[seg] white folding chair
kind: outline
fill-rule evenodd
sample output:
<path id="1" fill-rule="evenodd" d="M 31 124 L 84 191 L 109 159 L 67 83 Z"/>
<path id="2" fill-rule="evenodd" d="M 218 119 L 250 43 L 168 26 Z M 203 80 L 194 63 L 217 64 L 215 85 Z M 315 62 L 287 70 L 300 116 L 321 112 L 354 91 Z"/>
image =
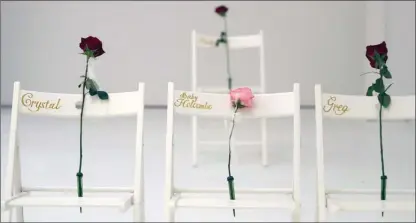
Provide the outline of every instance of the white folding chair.
<path id="1" fill-rule="evenodd" d="M 326 221 L 328 211 L 332 213 L 342 211 L 415 211 L 415 190 L 387 190 L 387 193 L 393 195 L 404 195 L 406 198 L 380 201 L 380 189 L 369 190 L 351 189 L 327 189 L 325 185 L 324 170 L 323 127 L 323 118 L 332 119 L 357 120 L 378 120 L 379 109 L 377 107 L 378 101 L 376 96 L 372 97 L 364 96 L 323 93 L 320 85 L 315 85 L 315 104 L 316 126 L 317 160 L 317 210 L 316 217 L 319 222 Z M 392 96 L 392 102 L 389 108 L 383 110 L 383 120 L 397 121 L 402 120 L 415 120 L 415 95 L 408 96 Z M 331 99 L 331 104 L 335 98 L 337 105 L 348 105 L 348 110 L 344 113 L 341 107 L 331 107 L 331 112 L 325 112 L 330 108 L 324 108 L 325 104 Z M 349 195 L 357 199 L 353 201 L 341 198 L 336 195 Z M 359 197 L 365 195 L 367 198 Z"/>
<path id="2" fill-rule="evenodd" d="M 263 33 L 261 30 L 259 33 L 254 35 L 234 36 L 228 37 L 229 47 L 230 50 L 235 50 L 251 48 L 259 48 L 259 53 L 260 69 L 259 76 L 260 86 L 246 86 L 251 88 L 254 93 L 266 93 L 265 70 L 265 65 L 264 46 Z M 201 86 L 198 84 L 197 71 L 197 48 L 216 48 L 215 43 L 219 36 L 211 36 L 198 33 L 194 30 L 192 32 L 192 47 L 192 91 L 212 93 L 228 93 L 227 83 L 224 81 L 224 87 Z M 261 145 L 262 155 L 262 163 L 265 167 L 268 165 L 267 142 L 267 130 L 266 119 L 261 119 L 261 141 L 247 141 L 239 140 L 232 144 L 236 146 L 243 145 Z M 193 156 L 193 166 L 197 166 L 197 156 L 198 144 L 213 145 L 226 145 L 227 141 L 207 140 L 202 141 L 198 140 L 198 127 L 197 117 L 193 116 L 192 121 Z M 233 88 L 237 88 L 239 86 L 233 86 Z M 228 128 L 226 124 L 224 128 Z"/>
<path id="3" fill-rule="evenodd" d="M 110 99 L 105 101 L 87 96 L 84 111 L 84 118 L 101 118 L 125 116 L 137 116 L 135 159 L 134 186 L 126 188 L 120 187 L 84 187 L 84 197 L 78 197 L 76 193 L 77 188 L 37 187 L 24 187 L 21 182 L 21 169 L 19 153 L 18 120 L 19 114 L 35 116 L 46 116 L 60 118 L 80 118 L 80 109 L 76 109 L 76 103 L 80 101 L 82 96 L 78 94 L 65 94 L 41 92 L 22 90 L 19 82 L 15 82 L 14 86 L 11 116 L 11 120 L 7 169 L 5 175 L 5 191 L 2 203 L 2 221 L 9 222 L 13 221 L 24 222 L 23 207 L 104 207 L 117 208 L 123 212 L 133 206 L 133 218 L 135 222 L 144 222 L 143 153 L 143 119 L 144 83 L 139 83 L 139 87 L 138 91 L 109 94 Z M 107 196 L 110 192 L 113 196 Z"/>
<path id="4" fill-rule="evenodd" d="M 294 84 L 293 92 L 266 94 L 255 94 L 254 103 L 252 108 L 239 111 L 236 116 L 236 120 L 242 119 L 271 118 L 293 117 L 294 130 L 293 147 L 293 183 L 292 188 L 286 188 L 236 189 L 240 195 L 236 200 L 229 200 L 227 185 L 222 188 L 208 188 L 204 189 L 188 188 L 177 188 L 174 184 L 174 177 L 173 173 L 174 165 L 173 155 L 174 151 L 174 114 L 194 116 L 202 116 L 230 120 L 232 116 L 233 110 L 230 104 L 230 99 L 228 94 L 209 93 L 175 90 L 173 83 L 168 83 L 167 119 L 166 154 L 165 208 L 167 221 L 171 222 L 175 221 L 175 209 L 181 207 L 212 208 L 243 209 L 287 209 L 292 211 L 292 217 L 294 221 L 299 221 L 300 215 L 300 103 L 299 84 Z M 191 104 L 202 104 L 193 107 L 199 107 L 197 108 L 188 107 L 190 101 L 186 99 L 186 95 L 192 95 L 198 99 Z M 215 194 L 221 196 L 216 199 Z M 242 195 L 252 196 L 246 198 Z M 275 196 L 280 196 L 277 200 Z"/>

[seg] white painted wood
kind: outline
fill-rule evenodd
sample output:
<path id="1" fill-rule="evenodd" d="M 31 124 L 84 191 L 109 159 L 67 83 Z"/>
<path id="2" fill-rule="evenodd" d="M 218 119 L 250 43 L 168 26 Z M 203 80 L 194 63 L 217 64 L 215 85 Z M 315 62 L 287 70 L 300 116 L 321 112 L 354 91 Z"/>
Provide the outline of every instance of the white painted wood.
<path id="1" fill-rule="evenodd" d="M 165 211 L 166 221 L 170 222 L 174 221 L 175 217 L 174 215 L 174 211 L 171 207 L 171 202 L 173 195 L 173 158 L 174 140 L 173 142 L 174 132 L 174 107 L 172 102 L 174 101 L 174 83 L 168 83 L 167 106 L 167 119 L 166 142 L 166 157 L 165 161 L 166 165 L 165 185 Z"/>
<path id="2" fill-rule="evenodd" d="M 173 106 L 176 113 L 183 115 L 212 117 L 232 120 L 233 108 L 231 105 L 229 94 L 208 93 L 187 91 L 175 90 L 174 93 L 174 99 Z M 295 112 L 295 92 L 285 92 L 282 93 L 254 94 L 253 107 L 249 109 L 240 109 L 236 116 L 236 117 L 248 119 L 256 119 L 265 117 L 269 118 L 292 117 Z"/>
<path id="3" fill-rule="evenodd" d="M 255 119 L 293 117 L 294 121 L 294 138 L 293 161 L 294 168 L 293 173 L 293 183 L 292 188 L 253 188 L 237 189 L 238 199 L 234 201 L 230 201 L 228 195 L 228 189 L 225 181 L 223 188 L 176 188 L 174 184 L 174 152 L 173 147 L 174 141 L 174 115 L 180 115 L 191 116 L 195 117 L 200 116 L 229 120 L 232 118 L 233 111 L 228 94 L 221 94 L 175 90 L 174 83 L 169 83 L 168 87 L 166 145 L 166 170 L 165 193 L 165 211 L 166 221 L 171 222 L 175 222 L 175 209 L 179 207 L 218 208 L 247 208 L 251 209 L 266 208 L 280 208 L 292 211 L 292 221 L 299 221 L 300 215 L 300 115 L 300 99 L 299 84 L 295 83 L 293 88 L 293 92 L 261 94 L 254 94 L 253 107 L 239 110 L 237 114 L 239 119 Z"/>
<path id="4" fill-rule="evenodd" d="M 138 91 L 133 92 L 113 93 L 109 94 L 110 99 L 105 101 L 87 96 L 85 107 L 85 118 L 102 118 L 128 116 L 136 116 L 137 119 L 136 136 L 134 186 L 131 188 L 122 188 L 118 187 L 108 188 L 85 188 L 84 193 L 84 197 L 79 198 L 76 194 L 76 188 L 30 187 L 22 187 L 21 183 L 19 150 L 18 137 L 18 115 L 43 116 L 63 118 L 79 118 L 80 110 L 74 105 L 81 100 L 81 95 L 30 91 L 20 89 L 20 82 L 15 82 L 14 87 L 9 144 L 9 152 L 6 176 L 5 177 L 5 191 L 2 203 L 2 221 L 7 222 L 23 222 L 23 207 L 110 207 L 117 208 L 123 212 L 133 206 L 133 220 L 136 222 L 143 222 L 145 218 L 144 214 L 143 157 L 143 119 L 144 97 L 144 83 L 139 83 L 138 87 Z M 116 194 L 114 197 L 109 194 Z"/>
<path id="5" fill-rule="evenodd" d="M 196 91 L 200 92 L 217 93 L 227 93 L 229 92 L 228 88 L 223 87 L 219 87 L 207 86 L 208 87 L 201 86 L 203 87 L 198 87 Z M 253 86 L 247 85 L 249 86 L 234 86 L 233 88 L 247 87 L 251 89 L 253 93 L 262 93 L 264 92 L 261 88 L 260 86 Z"/>
<path id="6" fill-rule="evenodd" d="M 20 168 L 15 166 L 20 166 L 19 163 L 18 147 L 17 140 L 17 135 L 18 113 L 18 106 L 20 87 L 20 83 L 15 81 L 13 91 L 13 97 L 11 113 L 11 122 L 10 127 L 8 161 L 5 177 L 5 187 L 3 199 L 6 200 L 12 198 L 16 194 L 20 192 L 14 189 L 19 186 L 17 183 L 22 181 L 20 179 L 16 180 L 16 178 L 20 178 Z M 2 209 L 2 222 L 12 222 L 14 212 L 20 212 L 20 209 L 10 210 L 6 210 L 3 212 L 4 209 L 7 209 L 7 205 L 4 205 Z M 17 221 L 22 220 L 23 216 L 20 215 L 13 218 Z"/>
<path id="7" fill-rule="evenodd" d="M 231 49 L 236 49 L 255 48 L 259 48 L 263 44 L 262 31 L 260 31 L 259 34 L 254 35 L 238 36 L 232 36 L 228 37 L 230 50 Z M 195 29 L 193 32 L 196 40 L 195 42 L 197 47 L 213 48 L 217 48 L 216 47 L 215 43 L 218 38 L 218 36 L 212 36 L 204 34 L 196 33 Z"/>
<path id="8" fill-rule="evenodd" d="M 291 194 L 293 190 L 292 188 L 244 188 L 240 188 L 238 189 L 239 193 L 261 193 L 270 194 L 276 193 L 287 194 Z M 175 188 L 176 193 L 177 192 L 184 193 L 221 193 L 228 192 L 228 188 Z"/>
<path id="9" fill-rule="evenodd" d="M 378 120 L 379 106 L 378 100 L 376 96 L 369 97 L 364 95 L 345 95 L 326 93 L 322 93 L 322 109 L 324 118 L 341 119 L 357 119 Z M 383 109 L 383 120 L 413 120 L 415 115 L 415 95 L 408 95 L 406 96 L 391 96 L 391 105 L 387 109 Z M 345 113 L 342 109 L 346 109 Z"/>
<path id="10" fill-rule="evenodd" d="M 300 156 L 301 140 L 301 134 L 300 101 L 300 88 L 299 84 L 295 83 L 293 90 L 293 103 L 292 103 L 294 115 L 293 122 L 294 127 L 293 142 L 294 142 L 293 149 L 293 186 L 292 184 L 293 190 L 293 198 L 295 207 L 292 213 L 292 219 L 295 223 L 300 221 L 300 210 L 301 206 L 300 195 L 300 171 L 301 163 L 300 159 L 301 155 Z"/>
<path id="11" fill-rule="evenodd" d="M 277 196 L 273 199 L 270 198 L 268 199 L 257 196 L 253 196 L 249 198 L 246 198 L 241 194 L 237 200 L 229 200 L 228 196 L 228 192 L 224 192 L 218 197 L 214 197 L 210 194 L 198 194 L 193 196 L 190 194 L 175 194 L 178 200 L 175 207 L 188 208 L 214 208 L 237 209 L 287 209 L 291 210 L 295 209 L 295 205 L 291 196 L 292 195 L 287 195 Z"/>
<path id="12" fill-rule="evenodd" d="M 76 108 L 75 103 L 82 101 L 82 95 L 78 94 L 67 94 L 55 93 L 41 92 L 21 90 L 18 104 L 19 113 L 36 116 L 45 116 L 66 117 L 70 118 L 79 117 L 80 109 Z M 84 117 L 112 117 L 129 116 L 137 114 L 141 102 L 137 100 L 138 96 L 138 92 L 136 90 L 135 92 L 109 93 L 110 100 L 100 100 L 97 96 L 92 97 L 87 94 L 84 111 Z"/>
<path id="13" fill-rule="evenodd" d="M 329 195 L 332 194 L 351 194 L 349 193 L 358 194 L 379 194 L 380 192 L 380 190 L 370 189 L 328 189 L 330 190 L 326 190 Z M 413 193 L 414 190 L 408 189 L 399 189 L 401 190 L 393 189 L 387 189 L 387 193 L 392 194 L 406 194 Z"/>
<path id="14" fill-rule="evenodd" d="M 144 116 L 144 101 L 145 83 L 139 83 L 138 87 L 139 91 L 137 96 L 138 96 L 136 100 L 140 102 L 140 104 L 137 108 L 136 136 L 135 163 L 134 179 L 133 212 L 133 220 L 136 222 L 142 222 L 145 220 L 144 199 L 145 194 L 144 193 L 144 153 L 143 155 L 144 149 L 144 144 L 143 137 L 144 133 L 143 128 L 144 122 L 143 124 Z M 128 207 L 124 205 L 125 209 Z M 137 104 L 133 104 L 134 107 Z"/>
<path id="15" fill-rule="evenodd" d="M 21 196 L 17 195 L 18 197 L 15 199 L 11 199 L 5 202 L 5 209 L 16 207 L 114 207 L 119 208 L 123 211 L 126 207 L 126 205 L 131 206 L 133 202 L 132 196 L 128 195 L 123 197 L 86 197 L 78 198 L 75 193 L 72 197 L 62 196 L 50 196 L 52 197 L 44 196 L 33 196 L 32 197 L 30 193 L 26 193 Z M 127 205 L 125 201 L 128 201 Z"/>
<path id="16" fill-rule="evenodd" d="M 315 85 L 315 108 L 316 130 L 317 164 L 317 202 L 316 221 L 321 222 L 326 221 L 328 211 L 332 212 L 345 211 L 415 211 L 415 190 L 404 189 L 402 190 L 391 190 L 386 192 L 392 197 L 398 195 L 407 195 L 403 197 L 381 201 L 379 196 L 380 189 L 369 190 L 347 189 L 326 189 L 325 180 L 323 133 L 323 119 L 368 120 L 377 120 L 379 108 L 377 98 L 373 97 L 353 95 L 343 95 L 339 94 L 323 93 L 320 85 Z M 388 120 L 392 121 L 411 120 L 415 119 L 415 95 L 409 95 L 407 96 L 391 96 L 392 103 L 389 108 L 383 110 L 383 121 Z M 333 197 L 336 195 L 348 195 L 346 199 L 338 197 Z"/>
<path id="17" fill-rule="evenodd" d="M 329 212 L 350 211 L 407 211 L 411 212 L 415 210 L 415 201 L 391 201 L 387 200 L 382 202 L 380 201 L 355 201 L 351 202 L 347 201 L 340 201 L 336 199 L 328 199 L 327 204 Z M 414 194 L 409 194 L 409 196 L 414 196 Z"/>
<path id="18" fill-rule="evenodd" d="M 322 104 L 322 91 L 320 85 L 315 85 L 315 105 L 316 127 L 316 136 L 317 158 L 317 182 L 316 180 L 317 186 L 317 196 L 316 200 L 317 200 L 316 212 L 317 218 L 316 216 L 316 221 L 321 222 L 326 220 L 325 209 L 321 207 L 326 207 L 325 190 L 324 169 L 324 165 L 323 138 L 322 133 L 323 135 L 322 111 Z"/>
<path id="19" fill-rule="evenodd" d="M 197 52 L 198 48 L 216 48 L 215 43 L 219 36 L 215 36 L 198 33 L 193 29 L 191 36 L 192 60 L 191 62 L 192 66 L 192 91 L 212 93 L 228 93 L 229 91 L 225 82 L 223 87 L 219 86 L 203 86 L 198 83 L 197 66 Z M 245 86 L 251 88 L 254 93 L 266 93 L 265 72 L 265 67 L 264 44 L 263 31 L 261 30 L 258 34 L 241 36 L 232 36 L 228 37 L 228 45 L 230 50 L 237 50 L 249 48 L 259 48 L 259 57 L 260 63 L 259 78 L 260 84 L 257 86 Z M 197 161 L 198 147 L 201 143 L 198 138 L 198 119 L 194 115 L 192 118 L 192 134 L 193 156 L 192 154 L 193 162 L 193 166 L 196 167 L 198 163 Z M 264 166 L 268 166 L 267 143 L 267 124 L 266 119 L 261 119 L 261 143 L 262 163 Z M 232 149 L 235 154 L 235 147 L 240 145 L 233 144 Z M 233 138 L 232 141 L 240 141 Z M 237 88 L 240 86 L 235 86 L 232 88 Z M 229 128 L 226 124 L 224 128 Z M 238 78 L 237 76 L 232 78 Z"/>
<path id="20" fill-rule="evenodd" d="M 65 193 L 76 192 L 78 188 L 74 187 L 23 187 L 22 190 L 24 192 L 41 192 L 45 191 L 52 192 L 60 192 Z M 94 192 L 98 193 L 103 192 L 124 192 L 131 193 L 135 192 L 133 187 L 129 188 L 121 187 L 85 187 L 83 188 L 84 192 L 89 192 L 93 193 Z"/>

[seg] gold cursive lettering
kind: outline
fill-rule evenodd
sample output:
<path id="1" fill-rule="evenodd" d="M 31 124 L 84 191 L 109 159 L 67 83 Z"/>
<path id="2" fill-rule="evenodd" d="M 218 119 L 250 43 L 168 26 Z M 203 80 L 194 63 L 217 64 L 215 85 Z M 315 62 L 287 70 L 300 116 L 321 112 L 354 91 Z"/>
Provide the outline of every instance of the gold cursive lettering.
<path id="1" fill-rule="evenodd" d="M 212 109 L 212 105 L 209 105 L 206 101 L 205 104 L 201 104 L 197 102 L 198 98 L 199 97 L 193 94 L 189 95 L 185 93 L 187 92 L 183 92 L 175 102 L 174 101 L 174 106 L 177 107 L 189 108 L 200 109 L 205 109 L 209 110 Z"/>
<path id="2" fill-rule="evenodd" d="M 215 45 L 215 41 L 211 39 L 207 39 L 202 37 L 199 39 L 201 43 L 212 46 L 213 45 Z"/>
<path id="3" fill-rule="evenodd" d="M 328 100 L 327 99 L 327 104 L 324 106 L 323 107 L 324 112 L 329 112 L 333 111 L 335 115 L 342 115 L 348 111 L 350 110 L 347 105 L 337 104 L 335 103 L 336 99 L 336 97 L 334 96 L 330 96 Z"/>
<path id="4" fill-rule="evenodd" d="M 22 94 L 21 102 L 24 107 L 28 108 L 28 110 L 32 112 L 36 112 L 40 110 L 41 109 L 54 109 L 56 110 L 61 108 L 62 106 L 60 105 L 61 99 L 58 98 L 58 100 L 56 102 L 48 100 L 44 101 L 34 100 L 33 97 L 33 93 L 27 93 L 23 95 Z"/>

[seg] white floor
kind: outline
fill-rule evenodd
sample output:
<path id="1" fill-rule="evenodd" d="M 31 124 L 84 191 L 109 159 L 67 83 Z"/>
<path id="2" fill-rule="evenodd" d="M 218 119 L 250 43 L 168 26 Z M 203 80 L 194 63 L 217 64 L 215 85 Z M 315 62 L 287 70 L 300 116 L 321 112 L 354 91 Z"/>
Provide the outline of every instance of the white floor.
<path id="1" fill-rule="evenodd" d="M 20 132 L 23 185 L 28 186 L 75 186 L 78 161 L 79 120 L 61 120 L 27 117 L 21 117 L 20 122 Z M 328 121 L 324 123 L 325 134 L 326 182 L 332 188 L 380 188 L 380 157 L 378 143 L 378 128 L 377 123 L 354 121 Z M 130 186 L 133 182 L 133 165 L 135 122 L 133 118 L 120 118 L 122 119 L 88 120 L 85 127 L 84 162 L 84 186 Z M 293 130 L 291 119 L 273 120 L 268 121 L 270 161 L 271 165 L 265 168 L 260 165 L 260 147 L 239 147 L 234 157 L 238 159 L 232 167 L 238 197 L 238 187 L 291 186 L 291 151 Z M 176 184 L 184 186 L 213 187 L 226 187 L 227 165 L 227 147 L 201 148 L 199 169 L 191 168 L 191 146 L 190 118 L 178 117 L 176 127 Z M 145 208 L 147 221 L 163 221 L 163 200 L 166 118 L 166 110 L 145 110 Z M 410 122 L 384 123 L 385 162 L 389 189 L 415 189 L 415 122 Z M 313 110 L 302 110 L 302 160 L 301 175 L 302 221 L 314 221 L 315 205 L 315 123 Z M 132 221 L 131 211 L 123 214 L 111 209 L 84 208 L 84 213 L 80 214 L 78 208 L 27 208 L 24 213 L 26 221 L 69 221 L 73 222 L 86 221 L 110 221 L 125 222 Z M 259 211 L 237 210 L 237 216 L 234 220 L 230 210 L 180 209 L 177 215 L 177 221 L 289 221 L 290 213 L 277 210 Z M 379 211 L 368 213 L 340 213 L 329 218 L 334 221 L 415 221 L 415 213 L 386 213 L 383 220 Z M 3 181 L 6 162 L 10 119 L 10 109 L 2 109 L 1 118 L 1 178 Z M 227 137 L 221 121 L 215 122 L 202 122 L 204 138 Z M 237 124 L 235 133 L 237 138 L 258 138 L 257 122 Z"/>

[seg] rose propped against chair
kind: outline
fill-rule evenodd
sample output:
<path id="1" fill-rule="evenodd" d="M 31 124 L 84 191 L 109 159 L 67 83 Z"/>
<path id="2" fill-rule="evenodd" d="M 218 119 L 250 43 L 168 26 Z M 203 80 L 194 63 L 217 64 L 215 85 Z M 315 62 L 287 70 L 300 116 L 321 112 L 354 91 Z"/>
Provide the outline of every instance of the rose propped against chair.
<path id="1" fill-rule="evenodd" d="M 216 7 L 215 11 L 219 16 L 223 18 L 224 24 L 224 31 L 221 32 L 220 37 L 216 40 L 215 45 L 217 48 L 222 42 L 225 46 L 226 58 L 226 66 L 228 78 L 228 89 L 231 90 L 232 88 L 232 78 L 230 68 L 230 55 L 229 51 L 230 51 L 228 38 L 228 34 L 227 15 L 228 9 L 226 6 L 222 5 L 217 7 Z"/>
<path id="2" fill-rule="evenodd" d="M 89 207 L 114 208 L 124 212 L 133 206 L 133 222 L 143 222 L 145 218 L 144 213 L 143 160 L 143 131 L 144 83 L 138 83 L 138 90 L 129 92 L 108 93 L 101 90 L 90 75 L 90 61 L 101 56 L 105 53 L 102 47 L 102 43 L 97 37 L 82 38 L 79 46 L 83 51 L 82 55 L 86 56 L 85 74 L 80 77 L 84 80 L 78 87 L 82 87 L 82 94 L 70 94 L 55 92 L 44 92 L 21 89 L 19 81 L 14 83 L 11 113 L 7 166 L 5 173 L 5 187 L 1 203 L 1 216 L 2 222 L 24 222 L 24 208 L 29 207 L 67 207 L 78 208 Z M 20 151 L 19 122 L 20 115 L 36 117 L 72 118 L 80 120 L 80 132 L 79 145 L 80 153 L 79 168 L 77 174 L 77 182 L 71 187 L 57 187 L 45 185 L 45 182 L 34 182 L 41 185 L 30 186 L 22 185 Z M 133 123 L 136 127 L 136 140 L 134 163 L 133 186 L 127 187 L 84 187 L 82 180 L 83 136 L 83 118 L 96 118 L 100 119 L 121 117 L 134 116 L 137 120 Z M 64 136 L 69 131 L 62 131 L 63 126 L 56 126 Z M 52 159 L 60 159 L 63 157 L 52 157 Z M 72 152 L 78 152 L 76 148 Z M 48 163 L 46 159 L 42 162 Z M 33 147 L 29 149 L 37 149 Z"/>
<path id="3" fill-rule="evenodd" d="M 195 30 L 192 31 L 191 40 L 191 61 L 192 83 L 191 87 L 192 91 L 197 92 L 219 93 L 228 94 L 234 88 L 242 87 L 233 85 L 233 77 L 231 73 L 230 56 L 231 51 L 237 52 L 246 49 L 259 50 L 257 55 L 259 63 L 259 73 L 254 75 L 258 76 L 259 84 L 250 85 L 244 84 L 243 86 L 249 86 L 253 93 L 266 93 L 265 68 L 265 56 L 263 32 L 261 29 L 257 34 L 246 35 L 230 36 L 228 29 L 228 19 L 230 9 L 224 5 L 219 5 L 213 10 L 213 14 L 223 22 L 222 29 L 219 35 L 212 35 L 200 33 Z M 202 72 L 198 72 L 198 55 L 200 50 L 209 49 L 213 49 L 224 50 L 225 54 L 225 72 L 227 76 L 227 85 L 220 84 L 215 86 L 205 85 L 198 75 Z M 193 163 L 193 167 L 198 167 L 198 152 L 200 145 L 222 147 L 227 144 L 227 140 L 209 139 L 202 140 L 200 136 L 200 122 L 195 115 L 192 119 L 192 133 Z M 248 146 L 256 145 L 260 147 L 262 154 L 262 158 L 261 162 L 263 166 L 268 166 L 268 150 L 267 145 L 268 141 L 267 134 L 267 119 L 260 119 L 260 135 L 259 139 L 251 140 L 239 140 L 233 143 L 233 147 Z M 224 128 L 229 130 L 228 122 L 224 119 Z M 233 153 L 237 153 L 236 149 Z M 238 158 L 234 161 L 238 162 Z"/>
<path id="4" fill-rule="evenodd" d="M 250 88 L 245 87 L 241 88 L 238 88 L 230 91 L 230 97 L 231 103 L 234 109 L 231 128 L 229 135 L 229 140 L 228 144 L 229 144 L 228 148 L 229 152 L 228 165 L 228 175 L 227 179 L 229 191 L 229 195 L 231 200 L 235 200 L 234 178 L 231 173 L 231 152 L 232 154 L 231 147 L 231 141 L 234 128 L 235 124 L 235 116 L 238 110 L 239 109 L 248 108 L 252 107 L 253 102 L 252 101 L 254 97 L 254 96 Z M 235 209 L 233 209 L 233 214 L 235 218 Z"/>
<path id="5" fill-rule="evenodd" d="M 388 190 L 393 198 L 387 200 L 387 178 L 384 165 L 385 160 L 383 142 L 383 121 L 390 121 L 411 120 L 415 120 L 415 95 L 391 96 L 386 92 L 392 85 L 385 86 L 385 79 L 391 79 L 392 76 L 386 64 L 388 57 L 387 43 L 383 42 L 379 44 L 366 46 L 366 50 L 363 54 L 369 61 L 370 66 L 377 70 L 361 74 L 366 75 L 374 73 L 379 76 L 372 85 L 368 87 L 366 95 L 348 95 L 329 93 L 323 92 L 319 84 L 315 85 L 315 111 L 316 121 L 317 173 L 317 221 L 326 221 L 328 210 L 332 212 L 347 211 L 381 211 L 383 218 L 386 211 L 415 211 L 415 189 L 392 189 Z M 327 189 L 325 180 L 323 119 L 364 120 L 378 120 L 379 130 L 378 128 L 379 147 L 381 166 L 381 187 L 378 189 L 367 189 L 331 188 Z M 365 167 L 368 168 L 368 162 Z"/>
<path id="6" fill-rule="evenodd" d="M 366 56 L 370 63 L 371 67 L 378 70 L 378 72 L 370 72 L 375 73 L 380 76 L 370 87 L 369 85 L 366 95 L 369 96 L 373 96 L 373 92 L 378 93 L 377 97 L 379 104 L 378 103 L 379 109 L 379 135 L 380 147 L 381 169 L 381 200 L 386 200 L 387 175 L 385 173 L 384 157 L 383 142 L 382 119 L 382 114 L 383 108 L 389 108 L 391 102 L 391 98 L 387 91 L 391 86 L 391 84 L 386 87 L 385 86 L 383 78 L 389 79 L 393 78 L 386 64 L 388 57 L 388 50 L 385 40 L 383 42 L 377 45 L 371 45 L 366 47 Z M 382 212 L 382 216 L 384 216 L 384 212 Z"/>
<path id="7" fill-rule="evenodd" d="M 294 83 L 292 92 L 253 94 L 251 88 L 239 88 L 226 93 L 210 93 L 191 91 L 175 90 L 173 82 L 168 84 L 166 150 L 165 208 L 166 221 L 171 222 L 175 221 L 175 208 L 216 208 L 233 210 L 234 216 L 237 209 L 281 209 L 291 211 L 293 222 L 299 222 L 300 214 L 300 116 L 300 102 L 299 85 Z M 293 118 L 293 187 L 289 188 L 274 187 L 264 188 L 244 188 L 234 184 L 234 178 L 231 172 L 231 153 L 233 149 L 232 132 L 237 119 L 289 118 Z M 224 181 L 219 188 L 182 188 L 175 185 L 175 163 L 174 154 L 176 145 L 174 141 L 175 115 L 183 115 L 197 117 L 206 117 L 213 119 L 226 120 L 233 123 L 229 128 L 228 153 L 228 168 L 227 185 Z M 227 143 L 218 149 L 225 149 Z"/>
<path id="8" fill-rule="evenodd" d="M 98 85 L 95 80 L 88 76 L 89 72 L 88 71 L 90 64 L 90 60 L 98 57 L 104 54 L 105 52 L 103 49 L 102 43 L 99 39 L 95 37 L 90 36 L 86 38 L 82 38 L 79 46 L 83 51 L 81 54 L 86 56 L 85 74 L 80 76 L 84 80 L 78 85 L 78 89 L 82 87 L 82 101 L 80 107 L 81 110 L 80 115 L 80 154 L 79 167 L 78 171 L 76 175 L 77 179 L 78 197 L 83 197 L 83 175 L 82 171 L 83 151 L 83 118 L 85 102 L 86 95 L 94 96 L 97 95 L 99 99 L 104 100 L 108 100 L 109 96 L 107 92 L 100 90 Z M 79 109 L 79 102 L 75 106 Z M 80 211 L 82 214 L 82 209 L 80 206 Z M 88 90 L 88 92 L 85 91 Z"/>

